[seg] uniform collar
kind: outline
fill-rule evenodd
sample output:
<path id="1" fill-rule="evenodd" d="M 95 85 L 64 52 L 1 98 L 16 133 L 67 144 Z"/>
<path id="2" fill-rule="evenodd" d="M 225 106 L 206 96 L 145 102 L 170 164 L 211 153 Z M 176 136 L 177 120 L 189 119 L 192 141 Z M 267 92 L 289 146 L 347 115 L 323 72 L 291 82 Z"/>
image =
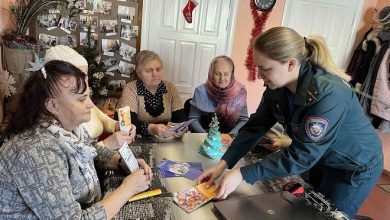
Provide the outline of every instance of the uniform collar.
<path id="1" fill-rule="evenodd" d="M 297 105 L 305 106 L 309 90 L 309 87 L 311 83 L 313 76 L 313 72 L 312 67 L 309 63 L 305 62 L 304 61 L 301 65 L 299 73 L 297 89 L 295 96 L 295 99 L 294 104 Z"/>

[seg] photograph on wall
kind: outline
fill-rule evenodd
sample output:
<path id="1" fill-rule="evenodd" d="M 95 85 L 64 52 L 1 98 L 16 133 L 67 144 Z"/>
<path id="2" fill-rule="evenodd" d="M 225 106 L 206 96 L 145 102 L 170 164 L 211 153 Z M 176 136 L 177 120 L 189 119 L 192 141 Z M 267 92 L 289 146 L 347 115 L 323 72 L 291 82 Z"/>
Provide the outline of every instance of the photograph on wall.
<path id="1" fill-rule="evenodd" d="M 37 16 L 38 22 L 38 26 L 41 28 L 45 28 L 56 27 L 58 23 L 59 18 L 57 14 L 42 14 Z"/>
<path id="2" fill-rule="evenodd" d="M 64 31 L 69 34 L 72 31 L 76 31 L 77 26 L 77 22 L 76 22 L 75 18 L 70 19 L 66 16 L 62 16 L 59 21 L 58 23 L 58 27 L 59 27 Z"/>
<path id="3" fill-rule="evenodd" d="M 102 47 L 103 55 L 108 56 L 114 56 L 115 53 L 119 52 L 120 45 L 119 40 L 111 39 L 102 39 Z"/>
<path id="4" fill-rule="evenodd" d="M 94 16 L 80 15 L 80 28 L 85 31 L 88 31 L 88 26 L 92 27 L 91 28 L 91 32 L 95 32 L 98 25 L 98 16 Z"/>
<path id="5" fill-rule="evenodd" d="M 80 45 L 83 46 L 87 44 L 87 33 L 85 32 L 80 32 Z M 96 45 L 98 41 L 98 34 L 96 33 L 91 33 L 90 38 L 91 45 L 92 47 Z"/>
<path id="6" fill-rule="evenodd" d="M 113 71 L 118 70 L 119 66 L 118 65 L 119 61 L 113 58 L 109 58 L 103 61 L 104 69 L 105 69 L 109 72 Z"/>
<path id="7" fill-rule="evenodd" d="M 56 36 L 45 34 L 40 33 L 39 36 L 39 41 L 48 47 L 55 46 L 58 44 L 58 37 Z"/>
<path id="8" fill-rule="evenodd" d="M 63 36 L 59 36 L 59 44 L 64 45 L 66 45 L 73 48 L 76 47 L 77 47 L 78 42 L 77 41 L 77 36 L 75 35 L 67 35 Z"/>
<path id="9" fill-rule="evenodd" d="M 79 9 L 85 9 L 87 7 L 86 0 L 78 0 L 75 2 L 75 6 Z"/>
<path id="10" fill-rule="evenodd" d="M 121 44 L 119 53 L 122 57 L 124 60 L 131 61 L 134 59 L 136 52 L 136 48 L 133 47 L 127 44 L 122 42 L 122 44 Z"/>
<path id="11" fill-rule="evenodd" d="M 48 10 L 50 14 L 54 14 L 57 13 L 57 14 L 61 13 L 62 9 L 62 5 L 60 4 L 56 5 L 56 6 L 51 8 Z"/>
<path id="12" fill-rule="evenodd" d="M 130 40 L 130 26 L 132 25 L 128 24 L 122 24 L 121 27 L 121 35 L 120 33 L 121 38 L 126 40 Z"/>
<path id="13" fill-rule="evenodd" d="M 95 0 L 93 4 L 93 12 L 102 14 L 109 15 L 111 14 L 112 2 L 106 1 Z"/>
<path id="14" fill-rule="evenodd" d="M 130 38 L 137 39 L 138 35 L 138 26 L 131 26 L 130 29 Z"/>
<path id="15" fill-rule="evenodd" d="M 111 80 L 110 82 L 109 80 L 108 86 L 108 90 L 113 91 L 121 91 L 125 85 L 126 83 L 126 81 L 124 80 Z"/>
<path id="16" fill-rule="evenodd" d="M 119 71 L 122 77 L 130 78 L 131 76 L 135 71 L 135 65 L 127 62 L 121 61 L 119 63 Z"/>
<path id="17" fill-rule="evenodd" d="M 121 5 L 118 5 L 118 11 L 117 15 L 120 20 L 125 23 L 130 23 L 135 22 L 135 8 L 133 7 L 129 7 Z"/>
<path id="18" fill-rule="evenodd" d="M 81 12 L 85 14 L 94 15 L 95 14 L 93 10 L 87 10 L 85 9 Z"/>
<path id="19" fill-rule="evenodd" d="M 117 20 L 100 20 L 100 33 L 105 33 L 107 37 L 108 36 L 116 35 L 116 34 L 118 31 L 118 27 Z"/>

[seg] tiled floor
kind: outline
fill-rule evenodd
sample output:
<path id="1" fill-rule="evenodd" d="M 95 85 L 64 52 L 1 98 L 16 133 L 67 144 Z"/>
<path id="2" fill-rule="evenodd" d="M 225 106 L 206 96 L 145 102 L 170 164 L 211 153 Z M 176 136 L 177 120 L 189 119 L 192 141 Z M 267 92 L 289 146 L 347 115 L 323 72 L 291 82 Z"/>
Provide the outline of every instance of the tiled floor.
<path id="1" fill-rule="evenodd" d="M 387 192 L 380 188 L 381 187 L 376 186 L 372 191 L 367 199 L 363 204 L 360 209 L 358 213 L 360 215 L 368 216 L 375 220 L 382 220 L 389 219 L 390 213 L 390 193 Z M 378 182 L 378 184 L 390 184 L 390 173 L 384 173 Z"/>

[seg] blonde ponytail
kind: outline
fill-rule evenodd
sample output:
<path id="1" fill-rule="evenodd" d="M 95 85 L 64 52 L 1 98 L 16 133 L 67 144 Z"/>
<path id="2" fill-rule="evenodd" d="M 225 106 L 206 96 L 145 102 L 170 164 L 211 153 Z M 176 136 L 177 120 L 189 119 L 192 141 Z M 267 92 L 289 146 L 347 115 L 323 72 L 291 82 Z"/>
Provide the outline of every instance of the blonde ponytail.
<path id="1" fill-rule="evenodd" d="M 323 68 L 327 71 L 347 80 L 351 79 L 350 78 L 344 71 L 343 69 L 338 67 L 334 62 L 327 47 L 326 46 L 324 39 L 320 36 L 316 35 L 312 35 L 305 38 L 307 51 L 307 61 L 312 64 Z"/>
<path id="2" fill-rule="evenodd" d="M 270 29 L 258 36 L 253 45 L 254 49 L 264 54 L 271 59 L 281 63 L 285 63 L 292 57 L 296 58 L 300 63 L 307 62 L 323 68 L 327 71 L 343 78 L 348 77 L 341 68 L 337 67 L 333 61 L 323 39 L 319 36 L 310 36 L 307 38 L 302 37 L 293 29 L 286 27 L 275 27 Z"/>

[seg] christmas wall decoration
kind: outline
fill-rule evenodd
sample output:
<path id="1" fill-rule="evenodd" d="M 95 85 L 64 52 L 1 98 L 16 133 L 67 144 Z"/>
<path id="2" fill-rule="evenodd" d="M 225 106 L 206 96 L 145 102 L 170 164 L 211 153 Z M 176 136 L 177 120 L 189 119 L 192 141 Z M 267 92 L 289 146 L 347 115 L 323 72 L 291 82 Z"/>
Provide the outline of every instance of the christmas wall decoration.
<path id="1" fill-rule="evenodd" d="M 183 14 L 185 18 L 185 19 L 188 23 L 192 23 L 192 14 L 193 10 L 197 7 L 198 3 L 196 0 L 188 0 L 187 4 L 186 5 L 183 10 Z"/>
<path id="2" fill-rule="evenodd" d="M 263 30 L 270 13 L 270 11 L 264 11 L 259 13 L 255 4 L 254 1 L 250 1 L 250 6 L 252 15 L 254 22 L 251 33 L 251 38 L 248 47 L 247 52 L 247 56 L 245 64 L 248 70 L 249 70 L 248 79 L 250 81 L 255 81 L 256 79 L 257 73 L 253 58 L 253 48 L 252 46 L 255 39 Z"/>

